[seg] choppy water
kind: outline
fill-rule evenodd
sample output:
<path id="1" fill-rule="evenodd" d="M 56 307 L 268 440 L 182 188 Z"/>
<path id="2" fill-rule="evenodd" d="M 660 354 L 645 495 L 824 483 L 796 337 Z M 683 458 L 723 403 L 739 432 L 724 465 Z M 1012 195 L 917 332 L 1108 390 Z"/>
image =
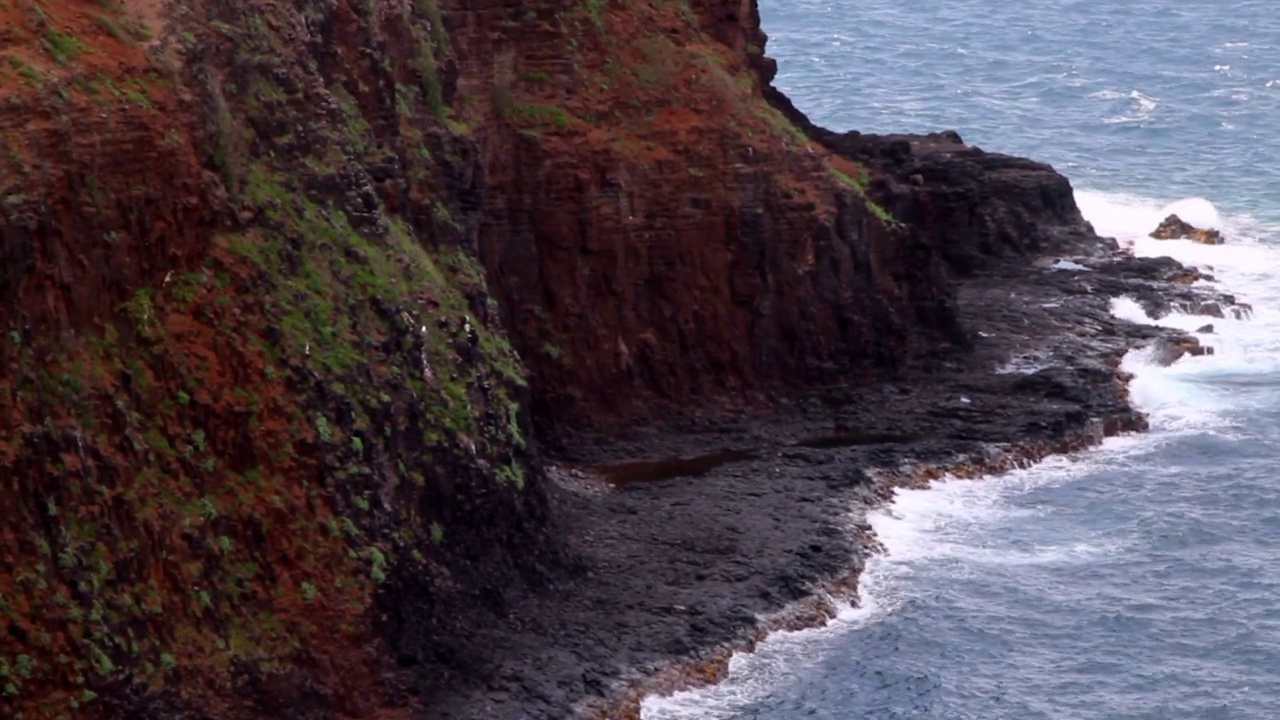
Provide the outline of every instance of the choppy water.
<path id="1" fill-rule="evenodd" d="M 1169 254 L 1192 264 L 1211 265 L 1222 284 L 1256 306 L 1252 321 L 1215 320 L 1217 354 L 1158 368 L 1131 354 L 1135 399 L 1152 417 L 1152 431 L 997 479 L 947 482 L 929 490 L 905 492 L 873 522 L 890 553 L 873 560 L 864 578 L 862 607 L 847 609 L 829 628 L 775 636 L 754 655 L 735 658 L 729 680 L 717 687 L 646 701 L 645 720 L 852 718 L 1026 719 L 1043 718 L 1219 718 L 1271 720 L 1280 716 L 1280 239 L 1280 141 L 1280 7 L 1254 0 L 1117 0 L 1113 2 L 954 0 L 761 0 L 771 54 L 781 60 L 780 86 L 821 125 L 885 132 L 953 128 L 978 146 L 1048 160 L 1072 178 L 1082 210 L 1101 232 L 1134 241 L 1140 254 Z M 1186 220 L 1222 227 L 1230 244 L 1212 247 L 1144 238 L 1174 202 Z M 1175 316 L 1162 321 L 1192 330 L 1207 320 Z M 1119 301 L 1115 313 L 1138 319 L 1137 304 Z"/>

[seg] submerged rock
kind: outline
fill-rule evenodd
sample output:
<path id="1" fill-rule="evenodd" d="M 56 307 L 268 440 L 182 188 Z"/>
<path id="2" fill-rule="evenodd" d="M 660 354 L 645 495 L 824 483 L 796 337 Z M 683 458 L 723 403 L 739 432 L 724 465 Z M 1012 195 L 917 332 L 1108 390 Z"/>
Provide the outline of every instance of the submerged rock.
<path id="1" fill-rule="evenodd" d="M 1158 239 L 1188 239 L 1202 244 L 1215 245 L 1223 244 L 1224 240 L 1220 231 L 1210 228 L 1198 228 L 1186 222 L 1175 214 L 1171 214 L 1163 220 L 1149 236 Z"/>
<path id="2" fill-rule="evenodd" d="M 1214 350 L 1212 346 L 1202 345 L 1197 338 L 1188 336 L 1169 338 L 1163 338 L 1153 344 L 1151 358 L 1152 362 L 1159 366 L 1166 367 L 1187 355 L 1194 356 L 1214 355 Z"/>

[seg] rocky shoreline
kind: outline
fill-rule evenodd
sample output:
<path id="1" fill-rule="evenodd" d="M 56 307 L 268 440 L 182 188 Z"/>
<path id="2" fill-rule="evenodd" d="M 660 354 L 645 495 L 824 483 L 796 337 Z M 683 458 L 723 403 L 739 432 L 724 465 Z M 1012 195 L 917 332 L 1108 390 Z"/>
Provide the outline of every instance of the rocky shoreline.
<path id="1" fill-rule="evenodd" d="M 733 652 L 748 650 L 770 630 L 823 624 L 831 617 L 830 596 L 855 597 L 858 573 L 877 546 L 865 518 L 868 511 L 892 498 L 894 487 L 924 485 L 946 473 L 963 476 L 997 473 L 1098 443 L 1107 435 L 1144 430 L 1147 421 L 1129 402 L 1120 360 L 1130 350 L 1147 347 L 1159 363 L 1212 351 L 1182 332 L 1118 319 L 1109 312 L 1112 298 L 1133 297 L 1155 318 L 1174 310 L 1217 316 L 1249 310 L 1203 283 L 1199 272 L 1166 258 L 1136 258 L 1092 231 L 1069 200 L 1068 223 L 1033 225 L 1023 238 L 1033 250 L 1023 253 L 975 250 L 956 285 L 955 307 L 964 333 L 953 350 L 924 357 L 895 376 L 822 389 L 763 410 L 676 412 L 649 424 L 594 429 L 560 436 L 552 502 L 575 560 L 573 571 L 513 605 L 504 620 L 473 628 L 450 648 L 449 662 L 428 663 L 428 717 L 452 720 L 519 718 L 636 718 L 641 697 L 721 679 Z M 1040 164 L 983 153 L 944 135 L 925 138 L 860 139 L 861 148 L 898 148 L 880 197 L 887 207 L 904 207 L 901 187 L 920 187 L 911 177 L 977 158 L 992 173 L 1014 167 L 1029 187 L 1057 173 Z M 956 189 L 932 187 L 935 197 Z"/>
<path id="2" fill-rule="evenodd" d="M 957 135 L 879 136 L 817 128 L 777 90 L 756 0 L 305 2 L 20 3 L 0 9 L 8 30 L 0 70 L 0 307 L 0 612 L 0 670 L 10 663 L 0 717 L 394 720 L 634 715 L 636 695 L 715 679 L 728 656 L 774 626 L 824 621 L 823 588 L 849 593 L 873 544 L 862 516 L 899 485 L 954 472 L 993 471 L 1141 426 L 1115 366 L 1126 349 L 1149 343 L 1162 363 L 1202 349 L 1194 338 L 1111 318 L 1109 298 L 1129 294 L 1151 312 L 1244 313 L 1174 261 L 1130 259 L 1083 221 L 1066 178 L 1044 164 L 965 146 Z"/>

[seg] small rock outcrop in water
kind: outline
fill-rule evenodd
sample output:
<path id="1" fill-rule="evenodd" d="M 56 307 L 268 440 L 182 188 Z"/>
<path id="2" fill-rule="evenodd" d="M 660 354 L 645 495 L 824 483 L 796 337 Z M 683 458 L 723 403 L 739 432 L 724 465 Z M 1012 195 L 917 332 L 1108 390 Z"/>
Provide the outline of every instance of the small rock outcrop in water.
<path id="1" fill-rule="evenodd" d="M 1220 231 L 1210 228 L 1198 228 L 1184 221 L 1175 214 L 1171 214 L 1163 220 L 1157 228 L 1149 236 L 1161 240 L 1176 239 L 1188 239 L 1202 244 L 1213 245 L 1223 244 L 1224 240 Z"/>
<path id="2" fill-rule="evenodd" d="M 1151 358 L 1154 363 L 1163 367 L 1167 367 L 1186 355 L 1195 357 L 1214 354 L 1214 347 L 1202 345 L 1195 337 L 1187 336 L 1174 338 L 1163 338 L 1153 344 Z"/>

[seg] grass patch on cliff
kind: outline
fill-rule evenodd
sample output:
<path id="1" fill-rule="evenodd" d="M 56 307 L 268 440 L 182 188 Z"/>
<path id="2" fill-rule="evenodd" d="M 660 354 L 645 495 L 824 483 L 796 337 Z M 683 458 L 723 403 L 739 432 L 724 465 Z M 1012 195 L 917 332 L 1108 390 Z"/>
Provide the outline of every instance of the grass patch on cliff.
<path id="1" fill-rule="evenodd" d="M 10 69 L 16 72 L 18 76 L 34 87 L 39 87 L 42 83 L 43 79 L 40 71 L 28 64 L 19 57 L 10 55 L 7 59 L 7 63 Z"/>
<path id="2" fill-rule="evenodd" d="M 78 38 L 73 35 L 50 28 L 41 36 L 41 45 L 52 58 L 61 66 L 75 60 L 86 49 Z"/>
<path id="3" fill-rule="evenodd" d="M 779 111 L 761 98 L 753 103 L 753 111 L 757 118 L 761 120 L 772 129 L 786 142 L 795 143 L 796 147 L 803 148 L 809 146 L 810 140 L 801 129 L 797 127 Z"/>
<path id="4" fill-rule="evenodd" d="M 131 19 L 100 14 L 96 14 L 95 18 L 104 31 L 116 39 L 128 42 L 143 42 L 152 39 L 151 31 L 140 23 Z"/>
<path id="5" fill-rule="evenodd" d="M 588 17 L 596 28 L 602 30 L 604 26 L 604 13 L 609 0 L 585 0 L 584 6 Z"/>
<path id="6" fill-rule="evenodd" d="M 210 67 L 235 68 L 207 101 L 210 146 L 206 164 L 220 170 L 234 210 L 219 236 L 165 273 L 168 249 L 149 258 L 162 272 L 109 303 L 109 322 L 100 330 L 54 338 L 5 327 L 16 339 L 0 356 L 13 367 L 0 378 L 0 395 L 21 427 L 1 425 L 0 466 L 6 515 L 0 544 L 14 551 L 0 566 L 0 677 L 0 715 L 43 704 L 42 717 L 79 717 L 101 692 L 170 689 L 231 696 L 232 676 L 266 678 L 281 668 L 304 674 L 315 665 L 370 664 L 368 619 L 377 585 L 403 575 L 425 576 L 424 563 L 469 536 L 452 505 L 460 497 L 502 498 L 514 506 L 526 471 L 521 415 L 522 364 L 492 319 L 482 272 L 457 229 L 475 220 L 460 197 L 437 191 L 468 159 L 436 131 L 444 97 L 415 87 L 398 99 L 400 137 L 354 71 L 334 81 L 346 89 L 332 113 L 313 102 L 327 88 L 268 82 L 295 69 L 277 58 L 291 40 L 274 36 L 275 23 L 216 16 L 207 43 L 225 42 L 240 63 L 210 58 Z M 413 26 L 421 35 L 422 68 L 441 56 L 446 32 L 433 0 L 418 0 Z M 77 89 L 92 97 L 146 102 L 147 88 L 87 75 Z M 103 182 L 86 206 L 126 205 L 124 190 Z M 369 183 L 369 155 L 406 175 Z M 388 74 L 409 87 L 419 75 L 402 56 Z M 59 37 L 49 47 L 70 61 L 77 48 Z M 210 7 L 210 12 L 247 12 L 235 4 Z M 537 113 L 537 122 L 556 126 L 560 116 Z M 138 206 L 135 221 L 155 219 Z"/>
<path id="7" fill-rule="evenodd" d="M 572 123 L 572 116 L 563 108 L 556 106 L 536 103 L 520 102 L 512 102 L 508 107 L 500 108 L 506 118 L 517 124 L 526 126 L 547 128 L 564 129 L 569 127 Z"/>
<path id="8" fill-rule="evenodd" d="M 895 226 L 902 224 L 889 211 L 877 202 L 867 197 L 866 192 L 869 185 L 869 171 L 865 168 L 859 168 L 858 177 L 853 177 L 833 165 L 830 169 L 833 176 L 837 178 L 840 182 L 854 190 L 863 200 L 870 212 L 886 226 Z"/>
<path id="9" fill-rule="evenodd" d="M 857 178 L 852 177 L 838 168 L 832 167 L 831 171 L 834 176 L 844 184 L 861 194 L 865 192 L 868 186 L 869 178 L 869 173 L 865 168 L 861 168 Z"/>
<path id="10" fill-rule="evenodd" d="M 418 19 L 409 14 L 401 18 L 411 30 L 417 43 L 417 51 L 408 61 L 416 71 L 420 90 L 433 115 L 438 118 L 444 118 L 447 113 L 443 93 L 444 88 L 439 75 L 439 66 L 450 53 L 448 36 L 437 0 L 415 0 L 414 6 L 422 18 Z"/>
<path id="11" fill-rule="evenodd" d="M 133 342 L 123 342 L 114 326 L 38 358 L 35 350 L 24 351 L 12 400 L 16 408 L 50 407 L 43 426 L 28 436 L 53 451 L 44 457 L 22 454 L 0 457 L 0 466 L 22 478 L 23 492 L 6 504 L 10 524 L 0 530 L 0 540 L 26 558 L 45 557 L 47 561 L 14 565 L 0 560 L 0 617 L 23 638 L 22 651 L 30 660 L 25 676 L 12 678 L 0 708 L 41 706 L 53 717 L 96 700 L 96 692 L 127 679 L 159 687 L 173 671 L 246 664 L 262 666 L 295 653 L 308 632 L 284 595 L 261 595 L 258 567 L 294 568 L 322 576 L 341 571 L 343 551 L 326 554 L 310 518 L 325 512 L 322 488 L 299 487 L 275 471 L 246 465 L 246 458 L 272 448 L 292 456 L 292 430 L 241 445 L 239 459 L 228 445 L 226 419 L 218 420 L 219 384 L 201 381 L 219 375 L 221 360 L 204 353 L 219 321 L 210 315 L 205 322 L 190 314 L 226 311 L 212 275 L 140 292 L 120 309 L 120 324 L 155 327 Z M 245 342 L 232 361 L 247 383 L 231 392 L 242 409 L 240 432 L 259 427 L 278 410 L 282 388 L 268 389 L 261 348 Z M 343 591 L 331 591 L 330 633 L 346 632 L 339 604 L 362 608 L 366 592 L 353 584 Z M 111 457 L 119 452 L 139 458 L 144 467 L 131 473 L 111 472 Z M 247 528 L 290 536 L 293 547 L 264 547 Z M 0 658 L 13 657 L 12 635 L 0 637 Z M 293 616 L 273 628 L 268 616 Z M 169 389 L 176 382 L 186 383 L 175 395 Z M 95 422 L 111 411 L 112 423 Z M 41 606 L 38 619 L 26 609 Z M 123 393 L 115 381 L 127 377 Z"/>
<path id="12" fill-rule="evenodd" d="M 489 401 L 477 390 L 491 372 L 504 383 L 524 384 L 520 360 L 502 338 L 477 321 L 466 294 L 484 292 L 484 275 L 474 260 L 453 246 L 427 248 L 402 221 L 391 220 L 387 234 L 376 244 L 353 228 L 342 210 L 320 207 L 299 191 L 286 189 L 272 173 L 257 168 L 248 175 L 247 192 L 283 230 L 233 245 L 272 276 L 277 289 L 268 299 L 268 312 L 280 318 L 279 358 L 295 368 L 310 367 L 341 380 L 342 392 L 369 416 L 384 402 L 363 392 L 370 365 L 405 365 L 400 381 L 406 395 L 419 398 L 426 413 L 421 434 L 433 446 L 457 435 L 477 435 L 479 409 Z M 370 346 L 376 338 L 402 347 L 398 359 Z M 356 425 L 373 427 L 377 423 L 357 418 Z M 335 428 L 333 443 L 342 442 Z"/>
<path id="13" fill-rule="evenodd" d="M 427 21 L 431 43 L 437 51 L 445 53 L 448 49 L 448 34 L 443 21 L 443 17 L 439 8 L 438 0 L 414 0 L 414 5 Z"/>
<path id="14" fill-rule="evenodd" d="M 901 225 L 900 221 L 895 217 L 885 208 L 877 202 L 869 199 L 864 198 L 868 209 L 884 224 L 890 226 L 896 226 Z"/>
<path id="15" fill-rule="evenodd" d="M 633 69 L 636 79 L 643 87 L 654 88 L 669 88 L 675 85 L 679 78 L 683 59 L 681 51 L 670 39 L 663 35 L 650 35 L 639 42 L 639 48 L 643 57 L 643 62 L 637 64 Z"/>

